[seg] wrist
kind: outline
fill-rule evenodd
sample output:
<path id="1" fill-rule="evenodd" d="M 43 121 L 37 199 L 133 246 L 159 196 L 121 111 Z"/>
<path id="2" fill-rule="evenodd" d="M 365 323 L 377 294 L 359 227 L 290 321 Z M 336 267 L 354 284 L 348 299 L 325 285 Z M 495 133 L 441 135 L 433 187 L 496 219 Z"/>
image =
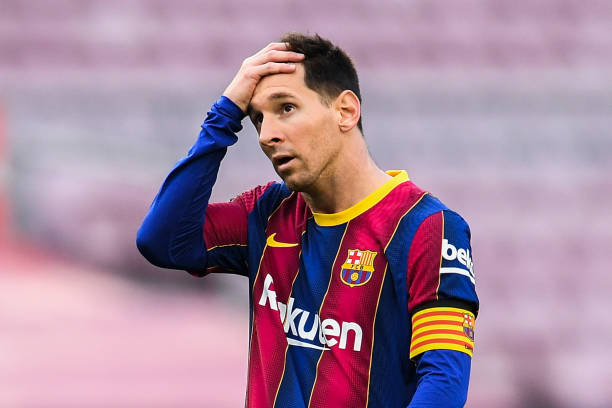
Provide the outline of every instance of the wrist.
<path id="1" fill-rule="evenodd" d="M 246 116 L 245 111 L 233 100 L 225 94 L 224 94 L 215 102 L 214 106 L 220 113 L 234 120 L 240 121 Z"/>
<path id="2" fill-rule="evenodd" d="M 244 115 L 246 115 L 247 110 L 249 101 L 245 101 L 240 98 L 239 95 L 234 95 L 231 91 L 230 89 L 226 89 L 226 91 L 221 95 L 224 97 L 230 100 L 234 105 L 240 109 L 244 117 Z"/>

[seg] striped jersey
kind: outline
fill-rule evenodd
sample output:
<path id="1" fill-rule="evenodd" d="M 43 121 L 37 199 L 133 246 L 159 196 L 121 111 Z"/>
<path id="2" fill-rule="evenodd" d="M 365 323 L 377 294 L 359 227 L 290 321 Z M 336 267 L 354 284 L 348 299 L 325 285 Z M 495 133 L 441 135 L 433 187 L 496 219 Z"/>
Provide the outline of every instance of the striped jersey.
<path id="1" fill-rule="evenodd" d="M 415 386 L 415 364 L 410 360 L 427 350 L 452 349 L 471 355 L 473 350 L 474 306 L 477 302 L 467 225 L 457 214 L 449 210 L 437 199 L 411 183 L 405 171 L 391 172 L 394 177 L 358 204 L 338 214 L 313 214 L 299 193 L 292 192 L 282 183 L 272 183 L 240 195 L 230 203 L 208 205 L 204 228 L 208 262 L 207 270 L 238 273 L 249 277 L 251 325 L 247 403 L 248 407 L 377 407 L 402 406 L 408 402 Z"/>
<path id="2" fill-rule="evenodd" d="M 207 121 L 216 123 L 214 127 L 205 122 L 198 141 L 189 154 L 169 175 L 152 205 L 139 232 L 139 249 L 150 261 L 159 266 L 184 269 L 195 275 L 202 276 L 212 272 L 225 272 L 243 275 L 249 278 L 250 328 L 246 407 L 405 407 L 413 401 L 417 388 L 440 382 L 439 376 L 427 375 L 429 368 L 439 362 L 445 370 L 459 373 L 456 381 L 467 391 L 470 359 L 474 348 L 474 321 L 478 308 L 469 228 L 465 221 L 436 198 L 411 182 L 405 171 L 387 172 L 393 177 L 367 197 L 347 210 L 334 214 L 313 213 L 299 193 L 291 191 L 284 183 L 272 182 L 241 194 L 229 203 L 207 203 L 225 147 L 232 143 L 230 136 L 239 130 L 238 108 L 222 100 L 209 114 Z M 463 402 L 440 402 L 441 406 L 461 406 Z M 426 402 L 429 394 L 424 393 L 419 397 Z"/>

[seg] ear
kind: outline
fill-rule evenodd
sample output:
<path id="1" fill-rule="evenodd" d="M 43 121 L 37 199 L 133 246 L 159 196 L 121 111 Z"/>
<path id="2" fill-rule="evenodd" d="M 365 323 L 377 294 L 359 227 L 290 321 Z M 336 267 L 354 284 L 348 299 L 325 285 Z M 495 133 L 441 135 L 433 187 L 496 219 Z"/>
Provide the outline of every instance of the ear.
<path id="1" fill-rule="evenodd" d="M 335 99 L 335 108 L 337 113 L 339 129 L 343 132 L 348 132 L 356 126 L 360 118 L 360 103 L 355 93 L 349 90 L 345 90 Z"/>

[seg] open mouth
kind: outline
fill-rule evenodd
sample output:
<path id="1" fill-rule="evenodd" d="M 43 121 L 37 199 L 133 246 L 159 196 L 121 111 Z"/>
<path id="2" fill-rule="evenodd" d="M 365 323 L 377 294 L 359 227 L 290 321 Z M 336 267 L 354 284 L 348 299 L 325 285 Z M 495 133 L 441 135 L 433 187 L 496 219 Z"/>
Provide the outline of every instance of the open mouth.
<path id="1" fill-rule="evenodd" d="M 293 156 L 285 155 L 280 156 L 280 155 L 273 158 L 273 162 L 277 169 L 283 167 L 293 160 L 294 158 Z"/>
<path id="2" fill-rule="evenodd" d="M 277 165 L 280 166 L 281 166 L 289 162 L 294 158 L 291 157 L 283 157 L 277 160 Z"/>

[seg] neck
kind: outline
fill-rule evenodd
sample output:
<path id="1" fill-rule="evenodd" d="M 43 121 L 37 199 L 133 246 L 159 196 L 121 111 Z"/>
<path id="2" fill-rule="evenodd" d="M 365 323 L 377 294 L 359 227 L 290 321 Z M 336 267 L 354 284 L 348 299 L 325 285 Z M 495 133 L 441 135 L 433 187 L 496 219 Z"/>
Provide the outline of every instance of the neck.
<path id="1" fill-rule="evenodd" d="M 378 167 L 370 156 L 363 138 L 359 132 L 358 137 L 351 137 L 352 141 L 347 146 L 341 150 L 341 154 L 320 177 L 315 186 L 307 191 L 300 192 L 309 206 L 312 212 L 333 214 L 348 209 L 369 195 L 391 178 L 391 177 Z"/>

